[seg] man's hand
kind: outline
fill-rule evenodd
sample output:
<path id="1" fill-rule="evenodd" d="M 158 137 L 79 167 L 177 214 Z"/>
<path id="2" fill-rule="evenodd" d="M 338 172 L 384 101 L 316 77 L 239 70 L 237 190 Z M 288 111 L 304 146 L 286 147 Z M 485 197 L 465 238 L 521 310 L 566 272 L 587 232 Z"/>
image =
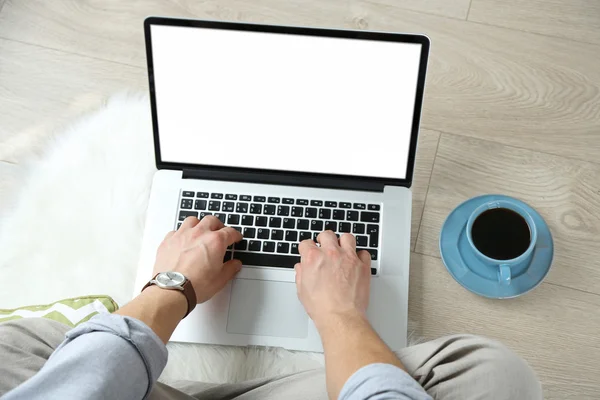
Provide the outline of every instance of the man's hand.
<path id="1" fill-rule="evenodd" d="M 322 247 L 318 247 L 311 239 L 302 241 L 299 246 L 299 252 L 301 256 L 301 263 L 296 264 L 296 284 L 299 298 L 311 318 L 318 327 L 333 315 L 359 315 L 364 316 L 368 305 L 371 274 L 370 269 L 371 258 L 368 252 L 364 250 L 357 254 L 355 236 L 345 233 L 338 239 L 332 231 L 324 231 L 316 238 Z"/>
<path id="2" fill-rule="evenodd" d="M 179 229 L 168 233 L 158 249 L 153 276 L 160 272 L 175 271 L 182 273 L 186 278 L 190 280 L 195 291 L 198 303 L 202 303 L 210 299 L 225 286 L 227 282 L 233 278 L 242 267 L 242 263 L 238 260 L 230 260 L 224 264 L 223 260 L 227 246 L 243 239 L 241 233 L 230 227 L 225 227 L 221 221 L 213 216 L 207 216 L 200 221 L 194 217 L 187 217 Z"/>

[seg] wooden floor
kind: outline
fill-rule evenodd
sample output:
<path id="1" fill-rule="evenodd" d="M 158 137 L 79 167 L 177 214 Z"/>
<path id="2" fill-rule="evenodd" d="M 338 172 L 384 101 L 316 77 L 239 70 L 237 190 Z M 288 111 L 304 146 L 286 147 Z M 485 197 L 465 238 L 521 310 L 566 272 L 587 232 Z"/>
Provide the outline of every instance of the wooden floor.
<path id="1" fill-rule="evenodd" d="M 542 380 L 546 399 L 600 399 L 600 137 L 600 2 L 595 0 L 324 0 L 205 0 L 150 0 L 137 2 L 73 0 L 0 0 L 0 208 L 9 202 L 16 188 L 15 182 L 29 153 L 43 151 L 43 140 L 52 130 L 84 111 L 98 106 L 107 96 L 122 90 L 147 91 L 142 22 L 146 15 L 160 15 L 326 27 L 416 32 L 428 34 L 432 43 L 414 190 L 413 233 L 409 318 L 416 327 L 416 334 L 428 339 L 462 331 L 500 339 L 528 360 Z M 440 226 L 450 210 L 465 199 L 484 193 L 504 193 L 521 198 L 539 210 L 550 225 L 556 245 L 555 263 L 546 281 L 529 295 L 509 301 L 492 301 L 470 294 L 450 278 L 441 261 L 437 245 Z"/>

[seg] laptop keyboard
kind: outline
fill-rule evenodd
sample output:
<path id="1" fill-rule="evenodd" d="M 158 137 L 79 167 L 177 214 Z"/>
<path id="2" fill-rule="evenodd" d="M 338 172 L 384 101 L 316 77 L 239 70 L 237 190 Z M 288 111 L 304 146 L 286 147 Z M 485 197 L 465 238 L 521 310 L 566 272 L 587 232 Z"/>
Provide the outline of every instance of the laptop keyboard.
<path id="1" fill-rule="evenodd" d="M 380 239 L 380 204 L 369 204 L 334 201 L 327 199 L 315 199 L 279 197 L 186 191 L 181 191 L 176 229 L 189 216 L 195 216 L 200 220 L 209 214 L 219 218 L 226 226 L 230 226 L 243 233 L 244 239 L 227 249 L 225 261 L 235 258 L 241 260 L 244 265 L 292 268 L 300 261 L 298 246 L 300 242 L 306 239 L 317 241 L 318 234 L 325 230 L 331 230 L 339 236 L 346 232 L 354 234 L 357 242 L 357 250 L 368 250 L 372 260 L 378 260 L 378 250 Z M 377 268 L 371 268 L 372 276 L 377 274 Z"/>

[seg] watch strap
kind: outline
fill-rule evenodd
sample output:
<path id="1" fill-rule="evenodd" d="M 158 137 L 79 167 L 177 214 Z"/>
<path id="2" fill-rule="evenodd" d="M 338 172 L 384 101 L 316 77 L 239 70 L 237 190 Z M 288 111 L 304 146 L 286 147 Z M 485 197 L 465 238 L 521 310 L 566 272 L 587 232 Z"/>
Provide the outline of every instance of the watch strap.
<path id="1" fill-rule="evenodd" d="M 191 313 L 197 304 L 197 298 L 192 284 L 190 280 L 186 278 L 184 283 L 182 286 L 183 290 L 180 292 L 187 298 L 188 308 L 184 318 Z M 155 284 L 155 280 L 160 273 L 158 273 L 142 288 L 141 293 L 148 287 Z M 167 290 L 174 290 L 172 289 L 164 289 Z"/>

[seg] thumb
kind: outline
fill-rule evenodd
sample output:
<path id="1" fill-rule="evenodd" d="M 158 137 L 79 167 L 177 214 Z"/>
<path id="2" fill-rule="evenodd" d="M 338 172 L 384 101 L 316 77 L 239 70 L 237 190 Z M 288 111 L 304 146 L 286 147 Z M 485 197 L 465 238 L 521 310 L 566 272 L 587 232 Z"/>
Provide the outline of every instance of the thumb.
<path id="1" fill-rule="evenodd" d="M 241 270 L 242 266 L 242 261 L 235 259 L 233 259 L 228 261 L 223 265 L 222 270 L 219 277 L 219 283 L 218 281 L 219 290 L 223 288 L 230 280 L 234 278 L 237 273 Z"/>

